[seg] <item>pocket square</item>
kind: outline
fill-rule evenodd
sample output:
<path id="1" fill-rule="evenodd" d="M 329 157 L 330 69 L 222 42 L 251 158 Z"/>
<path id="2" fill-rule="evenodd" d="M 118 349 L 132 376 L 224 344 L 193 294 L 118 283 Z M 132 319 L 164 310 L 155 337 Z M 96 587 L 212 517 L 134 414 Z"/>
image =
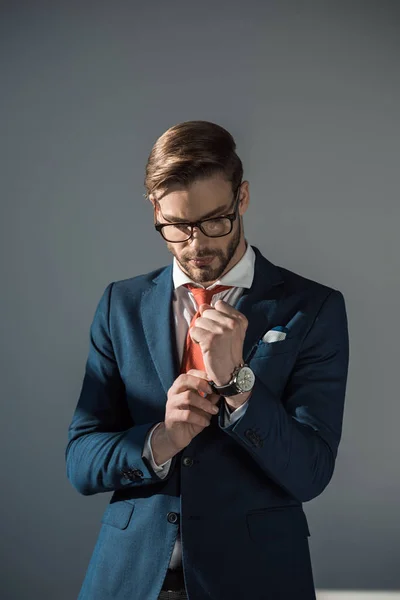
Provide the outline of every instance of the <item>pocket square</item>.
<path id="1" fill-rule="evenodd" d="M 287 334 L 285 330 L 286 330 L 286 328 L 282 326 L 276 326 L 270 330 L 265 333 L 261 341 L 265 343 L 271 343 L 284 340 L 285 339 Z"/>

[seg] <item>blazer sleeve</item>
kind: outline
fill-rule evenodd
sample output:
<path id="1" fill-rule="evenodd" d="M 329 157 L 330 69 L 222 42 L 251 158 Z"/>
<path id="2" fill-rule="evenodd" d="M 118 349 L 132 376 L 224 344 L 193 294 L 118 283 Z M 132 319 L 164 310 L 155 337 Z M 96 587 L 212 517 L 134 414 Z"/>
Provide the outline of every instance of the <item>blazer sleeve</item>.
<path id="1" fill-rule="evenodd" d="M 246 411 L 236 422 L 225 427 L 219 414 L 219 427 L 245 448 L 267 476 L 301 502 L 313 499 L 325 489 L 332 477 L 341 436 L 349 357 L 348 325 L 344 298 L 340 291 L 332 290 L 325 299 L 305 337 L 297 358 L 282 395 L 278 396 L 265 380 L 257 376 Z M 270 360 L 261 358 L 256 360 Z"/>
<path id="2" fill-rule="evenodd" d="M 162 480 L 152 468 L 147 458 L 142 453 L 147 433 L 159 420 L 135 426 L 126 402 L 124 385 L 118 367 L 110 337 L 109 324 L 110 302 L 113 284 L 111 282 L 106 288 L 97 306 L 90 330 L 90 342 L 84 377 L 79 397 L 68 432 L 68 441 L 65 451 L 67 477 L 78 492 L 87 495 L 158 483 Z M 172 473 L 176 459 L 174 455 L 167 476 Z"/>

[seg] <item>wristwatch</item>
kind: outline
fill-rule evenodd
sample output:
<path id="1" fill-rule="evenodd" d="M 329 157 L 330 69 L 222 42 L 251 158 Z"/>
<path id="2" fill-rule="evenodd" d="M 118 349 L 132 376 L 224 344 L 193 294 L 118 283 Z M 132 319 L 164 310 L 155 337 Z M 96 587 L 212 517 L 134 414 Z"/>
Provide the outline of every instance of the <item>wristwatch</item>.
<path id="1" fill-rule="evenodd" d="M 227 397 L 250 391 L 254 387 L 255 377 L 253 370 L 245 363 L 241 363 L 233 372 L 231 380 L 226 384 L 222 386 L 218 386 L 212 381 L 208 381 L 210 386 L 216 394 Z"/>

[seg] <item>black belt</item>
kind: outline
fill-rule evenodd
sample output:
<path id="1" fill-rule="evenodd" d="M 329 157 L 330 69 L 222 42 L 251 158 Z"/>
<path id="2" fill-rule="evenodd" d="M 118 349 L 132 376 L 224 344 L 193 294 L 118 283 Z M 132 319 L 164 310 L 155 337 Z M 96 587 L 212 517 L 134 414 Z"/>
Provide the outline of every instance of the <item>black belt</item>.
<path id="1" fill-rule="evenodd" d="M 185 589 L 184 577 L 182 568 L 174 569 L 170 569 L 168 568 L 162 587 L 163 590 L 167 590 L 176 591 Z"/>

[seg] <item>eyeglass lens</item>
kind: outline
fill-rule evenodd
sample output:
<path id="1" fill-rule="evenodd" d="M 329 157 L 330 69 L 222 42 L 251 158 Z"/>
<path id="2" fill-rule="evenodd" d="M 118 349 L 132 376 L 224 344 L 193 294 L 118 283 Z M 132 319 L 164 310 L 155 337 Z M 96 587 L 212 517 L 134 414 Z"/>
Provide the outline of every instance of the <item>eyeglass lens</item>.
<path id="1" fill-rule="evenodd" d="M 228 234 L 231 228 L 231 221 L 227 218 L 219 218 L 217 219 L 212 219 L 202 222 L 200 227 L 204 234 L 210 237 L 218 237 Z M 190 238 L 191 232 L 191 227 L 184 224 L 178 225 L 167 225 L 163 227 L 162 232 L 163 237 L 168 241 L 184 241 Z"/>

